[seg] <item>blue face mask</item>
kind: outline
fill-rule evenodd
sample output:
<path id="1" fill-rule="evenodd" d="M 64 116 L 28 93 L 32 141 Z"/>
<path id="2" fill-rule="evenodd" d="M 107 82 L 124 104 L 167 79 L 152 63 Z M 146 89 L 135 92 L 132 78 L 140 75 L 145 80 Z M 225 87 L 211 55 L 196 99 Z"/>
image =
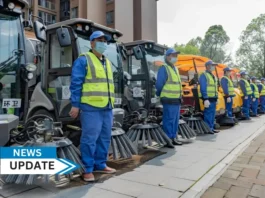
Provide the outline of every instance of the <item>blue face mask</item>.
<path id="1" fill-rule="evenodd" d="M 107 48 L 107 44 L 103 42 L 96 42 L 95 49 L 98 53 L 103 54 Z"/>
<path id="2" fill-rule="evenodd" d="M 176 63 L 177 62 L 177 58 L 176 57 L 172 57 L 170 61 L 172 64 Z"/>

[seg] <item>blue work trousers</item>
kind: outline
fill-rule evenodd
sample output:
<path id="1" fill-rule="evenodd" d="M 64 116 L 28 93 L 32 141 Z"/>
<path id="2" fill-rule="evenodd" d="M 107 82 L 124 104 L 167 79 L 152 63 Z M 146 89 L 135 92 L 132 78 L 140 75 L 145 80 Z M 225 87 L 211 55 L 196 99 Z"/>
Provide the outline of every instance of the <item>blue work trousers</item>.
<path id="1" fill-rule="evenodd" d="M 260 108 L 261 112 L 265 113 L 265 96 L 261 96 L 260 99 L 261 110 Z"/>
<path id="2" fill-rule="evenodd" d="M 216 111 L 216 102 L 210 102 L 210 104 L 209 108 L 204 108 L 204 113 L 203 111 L 204 119 L 204 120 L 208 126 L 209 126 L 211 130 L 214 130 L 215 117 Z"/>
<path id="3" fill-rule="evenodd" d="M 251 104 L 251 109 L 254 116 L 256 116 L 258 113 L 258 104 L 259 102 L 257 97 L 255 101 L 253 101 L 253 98 Z"/>
<path id="4" fill-rule="evenodd" d="M 167 104 L 163 104 L 163 129 L 164 131 L 170 139 L 176 138 L 177 137 L 179 121 L 180 117 L 180 105 Z"/>
<path id="5" fill-rule="evenodd" d="M 81 156 L 83 164 L 85 165 L 86 173 L 91 173 L 95 170 L 102 170 L 106 167 L 106 163 L 108 155 L 108 150 L 110 145 L 111 137 L 111 133 L 113 118 L 113 114 L 111 109 L 106 110 L 92 111 L 81 111 L 81 117 L 82 133 L 80 143 Z"/>
<path id="6" fill-rule="evenodd" d="M 231 96 L 231 102 L 229 103 L 227 102 L 227 98 L 225 98 L 226 111 L 228 116 L 229 117 L 233 117 L 233 99 Z"/>
<path id="7" fill-rule="evenodd" d="M 244 99 L 246 98 L 244 96 L 242 100 L 243 100 L 242 112 L 246 118 L 250 118 L 249 113 L 251 101 L 251 97 L 249 96 L 248 95 L 248 99 Z"/>

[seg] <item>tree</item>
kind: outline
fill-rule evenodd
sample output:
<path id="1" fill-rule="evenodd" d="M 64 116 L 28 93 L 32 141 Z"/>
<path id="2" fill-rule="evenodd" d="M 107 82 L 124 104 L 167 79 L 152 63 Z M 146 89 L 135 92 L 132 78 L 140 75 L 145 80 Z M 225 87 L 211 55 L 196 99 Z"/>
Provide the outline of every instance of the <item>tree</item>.
<path id="1" fill-rule="evenodd" d="M 199 50 L 203 41 L 204 40 L 200 37 L 196 37 L 198 38 L 194 38 L 190 40 L 187 44 L 190 45 L 197 47 Z"/>
<path id="2" fill-rule="evenodd" d="M 214 25 L 210 27 L 206 33 L 200 47 L 201 55 L 209 58 L 216 62 L 221 63 L 226 63 L 224 62 L 227 58 L 226 52 L 224 50 L 225 46 L 229 41 L 230 39 L 223 28 L 222 25 Z"/>
<path id="3" fill-rule="evenodd" d="M 249 71 L 251 71 L 251 74 L 254 75 L 259 76 L 257 77 L 265 76 L 265 14 L 261 14 L 261 15 L 251 21 L 250 23 L 242 33 L 240 37 L 240 46 L 236 54 L 237 56 L 237 61 L 239 66 L 245 68 Z"/>
<path id="4" fill-rule="evenodd" d="M 190 44 L 186 44 L 186 45 L 183 44 L 179 45 L 175 44 L 174 47 L 177 51 L 181 52 L 181 54 L 190 55 L 200 55 L 200 51 L 199 48 Z"/>

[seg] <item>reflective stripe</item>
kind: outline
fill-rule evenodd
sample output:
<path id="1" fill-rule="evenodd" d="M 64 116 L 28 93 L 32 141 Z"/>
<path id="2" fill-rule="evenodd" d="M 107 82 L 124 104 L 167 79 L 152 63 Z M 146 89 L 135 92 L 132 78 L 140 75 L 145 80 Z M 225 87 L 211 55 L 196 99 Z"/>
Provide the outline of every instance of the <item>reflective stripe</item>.
<path id="1" fill-rule="evenodd" d="M 176 94 L 176 91 L 167 90 L 163 90 L 164 93 Z"/>
<path id="2" fill-rule="evenodd" d="M 228 92 L 229 96 L 233 96 L 235 94 L 234 91 L 234 86 L 232 81 L 230 80 L 232 79 L 230 79 L 226 76 L 221 77 L 224 78 L 228 80 Z"/>
<path id="3" fill-rule="evenodd" d="M 108 92 L 83 92 L 82 95 L 85 96 L 101 96 L 108 97 L 109 96 Z M 114 93 L 110 93 L 110 97 L 114 97 L 116 95 Z"/>
<path id="4" fill-rule="evenodd" d="M 85 83 L 105 83 L 110 82 L 108 83 L 113 83 L 113 81 L 111 78 L 108 82 L 106 78 L 101 78 L 103 79 L 98 78 L 94 78 L 92 79 L 85 79 Z"/>
<path id="5" fill-rule="evenodd" d="M 250 84 L 254 86 L 254 96 L 255 98 L 259 98 L 259 93 L 257 85 L 253 83 Z"/>
<path id="6" fill-rule="evenodd" d="M 248 81 L 244 79 L 240 79 L 243 81 L 244 81 L 247 94 L 247 95 L 251 95 L 253 92 Z"/>
<path id="7" fill-rule="evenodd" d="M 206 88 L 208 97 L 216 97 L 218 96 L 217 89 L 217 80 L 214 76 L 213 78 L 212 75 L 206 72 L 204 72 L 200 75 L 205 75 L 207 82 L 206 81 L 207 85 L 207 87 Z M 200 89 L 198 93 L 200 98 L 202 97 L 202 96 Z"/>
<path id="8" fill-rule="evenodd" d="M 261 96 L 265 96 L 265 85 L 264 84 L 260 84 L 262 85 L 262 89 L 260 94 Z"/>
<path id="9" fill-rule="evenodd" d="M 91 57 L 87 54 L 85 54 L 86 58 L 90 68 L 92 79 L 96 79 L 96 70 L 92 60 L 91 61 Z"/>

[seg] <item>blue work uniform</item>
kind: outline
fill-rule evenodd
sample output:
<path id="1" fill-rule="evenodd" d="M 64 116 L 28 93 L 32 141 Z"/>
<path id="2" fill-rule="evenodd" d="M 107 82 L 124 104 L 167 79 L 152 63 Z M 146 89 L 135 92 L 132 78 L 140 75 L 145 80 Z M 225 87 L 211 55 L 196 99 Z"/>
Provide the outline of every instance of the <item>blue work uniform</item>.
<path id="1" fill-rule="evenodd" d="M 258 108 L 259 98 L 256 98 L 254 94 L 255 88 L 253 84 L 250 84 L 251 88 L 253 93 L 252 93 L 251 108 L 253 115 L 253 116 L 257 116 L 258 112 Z M 253 101 L 254 97 L 256 99 L 257 100 Z"/>
<path id="2" fill-rule="evenodd" d="M 259 92 L 261 95 L 260 96 L 260 113 L 265 113 L 265 95 L 262 95 L 261 93 L 263 88 L 263 85 L 261 84 L 258 85 Z"/>
<path id="3" fill-rule="evenodd" d="M 81 103 L 82 89 L 83 84 L 87 73 L 87 61 L 85 56 L 80 56 L 74 63 L 72 68 L 71 83 L 70 89 L 71 93 L 71 103 L 73 107 L 79 108 L 81 112 L 80 119 L 82 127 L 82 133 L 80 143 L 80 148 L 82 160 L 85 166 L 86 173 L 91 173 L 95 170 L 102 170 L 107 167 L 106 163 L 108 155 L 108 150 L 110 145 L 112 124 L 113 120 L 112 106 L 109 98 L 109 102 L 108 105 L 102 108 L 94 107 L 87 104 Z M 105 57 L 101 60 L 100 60 L 106 71 L 105 62 Z"/>
<path id="4" fill-rule="evenodd" d="M 181 99 L 166 98 L 162 97 L 163 98 L 160 98 L 161 103 L 163 106 L 163 119 L 162 117 L 163 125 L 163 129 L 169 138 L 173 139 L 177 137 L 178 132 L 178 128 L 180 116 L 180 113 Z M 160 96 L 163 88 L 166 83 L 168 76 L 165 66 L 161 66 L 158 71 L 156 85 L 156 94 L 159 98 Z M 176 68 L 172 67 L 176 73 Z"/>
<path id="5" fill-rule="evenodd" d="M 221 86 L 223 90 L 225 100 L 226 110 L 228 117 L 233 117 L 233 97 L 236 95 L 233 95 L 229 94 L 229 90 L 228 89 L 229 83 L 228 79 L 224 78 L 222 78 L 221 81 Z M 227 98 L 229 97 L 231 98 L 231 102 L 229 103 L 227 102 Z"/>
<path id="6" fill-rule="evenodd" d="M 240 88 L 243 94 L 243 98 L 242 99 L 243 101 L 242 112 L 247 119 L 251 118 L 250 117 L 249 113 L 251 101 L 251 98 L 252 94 L 248 95 L 246 89 L 245 82 L 242 80 L 239 81 Z M 248 96 L 248 99 L 245 99 L 246 96 Z"/>
<path id="7" fill-rule="evenodd" d="M 209 100 L 210 104 L 209 108 L 204 108 L 203 114 L 204 116 L 204 120 L 205 122 L 213 132 L 214 128 L 215 120 L 216 108 L 218 96 L 217 95 L 213 97 L 208 97 L 207 90 L 207 79 L 205 75 L 203 74 L 201 74 L 199 78 L 200 90 L 202 98 L 200 99 L 204 100 L 202 101 Z M 205 72 L 208 72 L 213 77 L 215 82 L 217 83 L 215 78 L 213 74 L 211 72 L 207 71 Z"/>

